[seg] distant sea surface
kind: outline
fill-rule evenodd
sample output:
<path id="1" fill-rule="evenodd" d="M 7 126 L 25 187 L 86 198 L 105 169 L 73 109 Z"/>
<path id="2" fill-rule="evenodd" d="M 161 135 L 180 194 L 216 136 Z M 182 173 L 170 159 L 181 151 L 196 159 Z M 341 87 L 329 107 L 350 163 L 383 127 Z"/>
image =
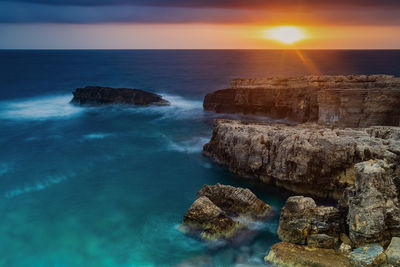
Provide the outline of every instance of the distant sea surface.
<path id="1" fill-rule="evenodd" d="M 264 257 L 272 244 L 279 242 L 276 234 L 280 209 L 288 196 L 287 192 L 239 178 L 201 155 L 201 149 L 211 136 L 213 119 L 221 116 L 203 112 L 202 101 L 205 94 L 228 86 L 231 79 L 239 77 L 292 76 L 314 74 L 400 74 L 400 51 L 357 51 L 225 50 L 147 50 L 15 51 L 2 50 L 0 57 L 0 266 L 8 267 L 81 266 L 89 267 L 116 266 L 173 266 L 180 263 L 186 267 L 191 262 L 214 262 L 216 266 L 231 266 L 243 264 L 262 265 Z M 216 250 L 209 250 L 200 242 L 184 235 L 177 230 L 187 209 L 196 198 L 196 194 L 203 184 L 212 184 L 216 182 L 249 188 L 276 211 L 274 218 L 259 226 L 259 235 L 252 242 Z M 87 85 L 138 88 L 161 94 L 172 103 L 167 107 L 77 107 L 70 104 L 73 89 Z"/>

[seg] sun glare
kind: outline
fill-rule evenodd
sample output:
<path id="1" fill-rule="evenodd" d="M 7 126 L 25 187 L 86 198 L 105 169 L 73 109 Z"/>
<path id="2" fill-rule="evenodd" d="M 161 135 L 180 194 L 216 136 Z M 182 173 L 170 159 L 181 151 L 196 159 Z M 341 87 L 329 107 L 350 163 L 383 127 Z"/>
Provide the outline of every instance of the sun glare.
<path id="1" fill-rule="evenodd" d="M 264 31 L 264 37 L 271 40 L 278 41 L 285 44 L 292 44 L 296 42 L 306 38 L 305 32 L 300 28 L 295 26 L 278 26 L 280 27 L 275 27 Z"/>

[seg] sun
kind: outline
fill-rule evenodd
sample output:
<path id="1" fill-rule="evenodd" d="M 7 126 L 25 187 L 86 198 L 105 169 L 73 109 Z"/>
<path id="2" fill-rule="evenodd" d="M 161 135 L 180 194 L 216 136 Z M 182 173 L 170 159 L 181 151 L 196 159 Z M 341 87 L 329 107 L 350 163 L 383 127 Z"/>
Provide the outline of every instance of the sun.
<path id="1" fill-rule="evenodd" d="M 292 44 L 298 41 L 305 39 L 306 37 L 304 30 L 299 27 L 293 26 L 281 26 L 272 28 L 269 29 L 264 31 L 264 38 L 270 39 L 273 40 L 278 41 L 285 44 Z"/>

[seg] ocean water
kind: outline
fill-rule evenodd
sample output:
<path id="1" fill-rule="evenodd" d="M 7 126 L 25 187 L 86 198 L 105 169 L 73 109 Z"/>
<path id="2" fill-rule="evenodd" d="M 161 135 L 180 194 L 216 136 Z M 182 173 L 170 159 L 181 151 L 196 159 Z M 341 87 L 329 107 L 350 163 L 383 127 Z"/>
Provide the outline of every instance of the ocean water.
<path id="1" fill-rule="evenodd" d="M 278 241 L 276 233 L 280 210 L 289 193 L 271 186 L 261 185 L 254 181 L 241 179 L 201 155 L 201 149 L 211 136 L 213 118 L 226 116 L 202 112 L 202 99 L 206 93 L 226 87 L 232 78 L 316 74 L 400 74 L 400 51 L 212 51 L 146 51 L 44 51 L 0 51 L 0 215 L 0 266 L 10 267 L 79 266 L 171 266 L 213 262 L 217 266 L 261 265 L 270 246 Z M 209 249 L 202 242 L 184 235 L 177 230 L 185 213 L 203 184 L 212 184 L 216 182 L 249 188 L 276 211 L 274 217 L 258 227 L 258 235 L 250 241 L 233 247 Z M 78 107 L 70 104 L 73 89 L 87 85 L 139 88 L 162 94 L 172 105 L 167 107 Z"/>

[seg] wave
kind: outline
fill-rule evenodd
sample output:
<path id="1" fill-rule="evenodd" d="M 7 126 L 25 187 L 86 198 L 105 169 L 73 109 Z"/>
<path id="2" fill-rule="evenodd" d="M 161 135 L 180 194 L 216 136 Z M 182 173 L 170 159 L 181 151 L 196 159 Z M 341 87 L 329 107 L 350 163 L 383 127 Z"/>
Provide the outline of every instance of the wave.
<path id="1" fill-rule="evenodd" d="M 64 175 L 59 176 L 51 177 L 50 177 L 44 180 L 35 182 L 30 184 L 25 184 L 25 185 L 21 187 L 17 187 L 5 193 L 4 196 L 9 199 L 20 195 L 26 193 L 38 191 L 45 189 L 55 184 L 59 184 L 63 181 L 68 179 L 68 176 Z"/>
<path id="2" fill-rule="evenodd" d="M 108 133 L 93 133 L 89 134 L 83 135 L 83 138 L 86 139 L 104 139 L 104 138 L 112 136 L 112 134 Z"/>
<path id="3" fill-rule="evenodd" d="M 4 101 L 0 102 L 0 119 L 25 120 L 37 120 L 54 119 L 70 117 L 79 114 L 86 109 L 69 104 L 72 98 L 70 94 L 66 95 L 59 95 L 36 97 L 28 99 L 13 100 L 9 101 Z"/>
<path id="4" fill-rule="evenodd" d="M 183 141 L 179 142 L 172 141 L 172 140 L 165 136 L 162 136 L 166 139 L 167 143 L 167 150 L 174 151 L 176 151 L 186 153 L 196 153 L 201 152 L 204 145 L 206 143 L 209 141 L 209 138 L 203 137 L 194 137 L 188 140 Z"/>

